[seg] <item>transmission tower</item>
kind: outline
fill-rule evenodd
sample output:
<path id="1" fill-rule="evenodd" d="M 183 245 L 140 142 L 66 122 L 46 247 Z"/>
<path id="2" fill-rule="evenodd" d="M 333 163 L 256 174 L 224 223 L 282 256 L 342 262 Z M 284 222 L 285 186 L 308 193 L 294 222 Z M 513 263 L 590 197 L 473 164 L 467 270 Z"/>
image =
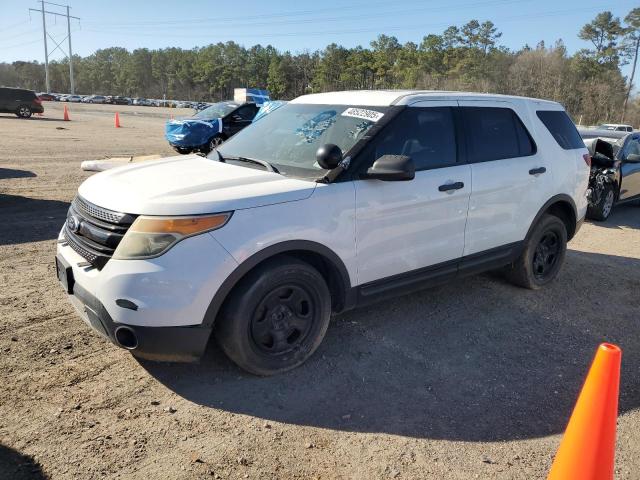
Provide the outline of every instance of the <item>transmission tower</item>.
<path id="1" fill-rule="evenodd" d="M 72 18 L 80 21 L 80 17 L 71 16 L 69 12 L 71 7 L 67 5 L 62 5 L 42 0 L 38 0 L 42 7 L 38 9 L 29 8 L 29 11 L 37 12 L 42 14 L 42 19 L 45 60 L 45 74 L 46 92 L 50 94 L 49 67 L 49 58 L 56 50 L 60 49 L 67 57 L 69 62 L 70 82 L 71 95 L 75 93 L 75 88 L 73 68 L 72 43 L 71 37 L 70 20 Z M 67 36 L 58 43 L 47 31 L 46 26 L 46 14 L 63 17 L 67 18 Z M 67 9 L 66 14 L 45 10 L 45 4 Z M 50 52 L 48 52 L 48 43 L 47 36 L 57 46 Z M 68 52 L 63 51 L 62 44 L 66 40 L 68 40 Z"/>

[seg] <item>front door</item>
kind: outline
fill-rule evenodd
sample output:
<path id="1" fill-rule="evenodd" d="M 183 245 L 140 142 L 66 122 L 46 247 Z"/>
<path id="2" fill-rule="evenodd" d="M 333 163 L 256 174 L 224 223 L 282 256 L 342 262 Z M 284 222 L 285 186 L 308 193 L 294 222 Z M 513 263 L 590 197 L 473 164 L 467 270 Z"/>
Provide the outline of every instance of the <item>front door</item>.
<path id="1" fill-rule="evenodd" d="M 620 156 L 621 162 L 621 172 L 622 176 L 620 192 L 619 196 L 620 200 L 628 200 L 640 195 L 640 163 L 636 162 L 626 161 L 630 155 L 640 155 L 640 135 L 634 134 L 626 141 Z"/>
<path id="2" fill-rule="evenodd" d="M 358 159 L 358 170 L 362 171 L 373 164 L 374 160 L 386 154 L 409 155 L 417 168 L 414 180 L 403 181 L 355 180 L 356 204 L 356 238 L 358 281 L 360 285 L 401 274 L 412 274 L 421 269 L 446 262 L 450 273 L 455 273 L 457 260 L 462 256 L 464 245 L 464 232 L 471 187 L 471 174 L 469 165 L 459 163 L 454 122 L 455 101 L 425 101 L 408 107 L 371 141 Z"/>
<path id="3" fill-rule="evenodd" d="M 238 108 L 223 119 L 223 129 L 226 136 L 230 137 L 250 124 L 258 111 L 258 107 L 254 104 L 247 104 Z"/>

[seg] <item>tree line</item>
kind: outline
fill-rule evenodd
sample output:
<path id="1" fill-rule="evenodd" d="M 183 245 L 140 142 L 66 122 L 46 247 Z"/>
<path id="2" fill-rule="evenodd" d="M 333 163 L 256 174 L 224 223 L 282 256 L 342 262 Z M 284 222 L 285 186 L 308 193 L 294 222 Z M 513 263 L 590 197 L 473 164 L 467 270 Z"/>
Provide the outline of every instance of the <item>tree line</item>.
<path id="1" fill-rule="evenodd" d="M 635 8 L 622 20 L 607 11 L 600 13 L 580 30 L 579 35 L 589 46 L 570 55 L 561 40 L 552 45 L 539 44 L 511 50 L 500 44 L 501 33 L 491 21 L 472 20 L 461 26 L 450 26 L 440 34 L 429 34 L 419 43 L 409 42 L 402 44 L 394 36 L 380 35 L 366 47 L 348 48 L 332 43 L 322 50 L 293 53 L 262 45 L 246 48 L 232 41 L 190 49 L 170 48 L 155 50 L 141 48 L 131 51 L 118 47 L 101 49 L 86 57 L 74 56 L 76 92 L 185 100 L 216 101 L 232 97 L 234 88 L 242 86 L 269 89 L 273 98 L 290 99 L 306 93 L 350 89 L 378 89 L 389 88 L 462 90 L 520 95 L 550 99 L 563 103 L 576 121 L 585 124 L 620 121 L 626 108 L 626 120 L 640 125 L 640 107 L 637 97 L 628 102 L 640 43 L 640 8 Z M 12 63 L 0 63 L 0 85 L 17 86 L 43 91 L 45 87 L 44 65 L 38 62 L 17 61 Z M 49 63 L 51 91 L 70 92 L 67 59 Z M 632 74 L 626 79 L 620 68 L 632 62 Z"/>

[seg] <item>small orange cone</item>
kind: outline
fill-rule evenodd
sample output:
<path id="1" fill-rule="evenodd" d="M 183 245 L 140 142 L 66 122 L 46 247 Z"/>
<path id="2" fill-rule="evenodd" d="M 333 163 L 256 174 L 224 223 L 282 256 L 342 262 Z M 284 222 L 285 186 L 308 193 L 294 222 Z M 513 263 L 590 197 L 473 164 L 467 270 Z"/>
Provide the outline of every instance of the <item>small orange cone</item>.
<path id="1" fill-rule="evenodd" d="M 120 128 L 120 123 L 119 114 L 117 111 L 115 114 L 115 128 Z"/>
<path id="2" fill-rule="evenodd" d="M 64 105 L 64 118 L 63 116 L 64 121 L 70 121 L 68 108 L 67 105 Z"/>
<path id="3" fill-rule="evenodd" d="M 572 414 L 549 474 L 547 480 L 613 480 L 614 467 L 620 369 L 622 350 L 614 344 L 603 343 L 598 348 L 594 359 Z"/>

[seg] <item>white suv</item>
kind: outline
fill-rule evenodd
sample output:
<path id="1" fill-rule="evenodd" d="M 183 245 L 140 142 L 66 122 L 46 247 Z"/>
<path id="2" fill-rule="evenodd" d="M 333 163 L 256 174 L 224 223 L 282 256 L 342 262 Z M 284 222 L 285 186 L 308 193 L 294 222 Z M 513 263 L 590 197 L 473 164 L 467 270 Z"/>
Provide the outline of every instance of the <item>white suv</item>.
<path id="1" fill-rule="evenodd" d="M 86 322 L 112 342 L 142 357 L 161 360 L 195 360 L 201 356 L 212 332 L 227 355 L 242 368 L 265 376 L 290 369 L 304 362 L 321 343 L 332 313 L 489 269 L 503 268 L 509 280 L 526 288 L 539 288 L 555 278 L 564 259 L 567 241 L 574 236 L 585 216 L 590 156 L 573 124 L 559 103 L 516 97 L 464 93 L 405 91 L 349 91 L 302 96 L 238 133 L 205 158 L 192 154 L 118 168 L 94 175 L 81 185 L 59 237 L 56 262 L 59 279 Z"/>

